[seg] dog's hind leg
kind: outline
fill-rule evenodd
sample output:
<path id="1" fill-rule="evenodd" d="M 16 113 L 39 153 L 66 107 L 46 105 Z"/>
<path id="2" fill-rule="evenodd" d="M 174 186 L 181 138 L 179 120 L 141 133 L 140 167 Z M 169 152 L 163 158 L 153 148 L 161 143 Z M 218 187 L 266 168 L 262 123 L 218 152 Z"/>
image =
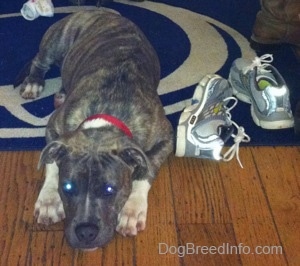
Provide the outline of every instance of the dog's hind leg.
<path id="1" fill-rule="evenodd" d="M 28 99 L 34 99 L 38 97 L 42 91 L 44 87 L 45 83 L 44 79 L 46 72 L 50 69 L 51 65 L 57 62 L 56 58 L 53 56 L 55 47 L 50 43 L 50 46 L 45 40 L 41 43 L 39 51 L 32 61 L 23 68 L 21 72 L 18 76 L 18 82 L 15 82 L 18 86 L 22 77 L 24 79 L 20 87 L 20 93 L 23 98 Z"/>
<path id="2" fill-rule="evenodd" d="M 26 65 L 18 75 L 18 76 L 15 82 L 14 87 L 19 87 L 17 86 L 21 85 L 20 89 L 20 93 L 23 98 L 28 99 L 32 99 L 37 98 L 43 89 L 43 88 L 45 84 L 43 77 L 44 79 L 44 73 L 31 62 L 27 64 Z"/>
<path id="3" fill-rule="evenodd" d="M 28 99 L 34 99 L 38 97 L 42 91 L 44 87 L 45 84 L 44 77 L 46 73 L 47 72 L 54 61 L 50 60 L 46 57 L 48 56 L 44 54 L 46 52 L 44 51 L 40 51 L 35 57 L 32 61 L 27 67 L 29 69 L 23 69 L 24 73 L 29 73 L 22 83 L 20 89 L 20 93 L 23 98 Z M 24 74 L 20 72 L 19 77 L 20 77 L 24 76 Z"/>
<path id="4" fill-rule="evenodd" d="M 34 99 L 38 97 L 42 91 L 44 87 L 45 83 L 44 79 L 46 72 L 50 69 L 51 65 L 55 64 L 60 66 L 63 60 L 65 54 L 68 49 L 68 45 L 62 41 L 63 36 L 61 28 L 66 22 L 66 20 L 62 20 L 62 21 L 55 24 L 50 27 L 45 34 L 43 38 L 39 47 L 39 51 L 31 62 L 25 66 L 19 74 L 15 83 L 15 87 L 20 85 L 20 93 L 23 98 L 28 99 Z"/>

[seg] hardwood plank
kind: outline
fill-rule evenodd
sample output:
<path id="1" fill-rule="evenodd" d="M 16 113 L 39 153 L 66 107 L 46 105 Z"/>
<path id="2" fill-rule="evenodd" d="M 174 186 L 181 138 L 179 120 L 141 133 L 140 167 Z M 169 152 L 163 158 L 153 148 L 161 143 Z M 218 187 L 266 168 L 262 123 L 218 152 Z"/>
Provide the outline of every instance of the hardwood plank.
<path id="1" fill-rule="evenodd" d="M 250 149 L 246 149 L 240 148 L 243 155 L 242 161 L 244 168 L 239 167 L 238 163 L 234 161 L 226 163 L 220 163 L 219 167 L 226 194 L 231 215 L 233 221 L 245 222 L 249 222 L 253 223 L 258 222 L 272 222 L 272 216 L 263 190 L 258 171 L 254 165 L 254 161 Z"/>
<path id="2" fill-rule="evenodd" d="M 275 229 L 274 224 L 270 223 L 262 222 L 263 223 L 256 222 L 254 223 L 242 221 L 234 222 L 233 225 L 236 237 L 237 244 L 242 246 L 240 257 L 243 265 L 288 265 L 286 258 L 285 251 L 282 247 L 280 240 Z M 268 254 L 260 254 L 263 252 Z"/>
<path id="3" fill-rule="evenodd" d="M 232 224 L 189 224 L 185 225 L 179 225 L 180 245 L 185 247 L 185 253 L 177 254 L 182 256 L 184 264 L 185 265 L 241 265 L 241 260 L 238 251 L 235 247 L 237 246 L 235 239 L 235 235 Z"/>
<path id="4" fill-rule="evenodd" d="M 189 251 L 190 254 L 184 254 L 183 259 L 184 265 L 241 265 L 240 257 L 238 253 L 234 247 L 236 246 L 234 231 L 232 225 L 233 224 L 189 224 L 185 225 L 179 225 L 180 245 L 187 247 L 192 247 Z M 186 249 L 187 253 L 189 249 Z"/>
<path id="5" fill-rule="evenodd" d="M 173 266 L 180 265 L 180 258 L 171 254 L 160 254 L 159 247 L 165 243 L 173 243 L 177 245 L 178 241 L 176 230 L 174 230 L 174 225 L 164 225 L 158 224 L 155 226 L 148 227 L 147 231 L 140 234 L 135 240 L 136 245 L 135 250 L 136 248 L 136 265 L 148 265 L 146 266 L 168 265 Z"/>
<path id="6" fill-rule="evenodd" d="M 294 238 L 296 226 L 300 224 L 300 158 L 299 147 L 277 147 L 269 148 L 261 147 L 260 149 L 256 148 L 251 148 L 251 152 L 256 159 L 256 166 L 259 172 L 265 192 L 267 198 L 269 203 L 276 227 L 289 262 L 289 263 L 295 265 L 300 263 L 300 256 L 298 247 L 299 243 L 299 233 L 297 239 L 295 236 Z"/>
<path id="7" fill-rule="evenodd" d="M 258 246 L 266 246 L 270 245 L 275 246 L 280 246 L 281 244 L 267 199 L 261 181 L 260 176 L 255 166 L 254 160 L 250 148 L 241 148 L 242 160 L 245 169 L 240 168 L 236 162 L 222 163 L 219 165 L 223 178 L 222 178 L 231 215 L 236 237 L 237 244 L 241 243 L 254 249 Z M 244 265 L 255 265 L 259 263 L 268 263 L 271 265 L 286 265 L 286 261 L 285 254 L 276 256 L 251 254 L 241 254 L 241 259 Z"/>
<path id="8" fill-rule="evenodd" d="M 112 242 L 108 244 L 104 249 L 103 247 L 103 256 L 102 265 L 117 265 L 115 266 L 122 265 L 134 265 L 135 248 L 134 245 L 134 238 L 128 237 L 124 237 L 116 233 L 116 236 Z M 99 264 L 90 264 L 93 265 L 101 265 Z M 89 264 L 81 264 L 84 265 L 91 265 Z"/>
<path id="9" fill-rule="evenodd" d="M 300 222 L 300 150 L 296 147 L 287 147 L 265 148 L 261 147 L 258 152 L 258 148 L 251 148 L 251 152 L 256 158 L 256 167 L 258 171 L 273 214 L 276 221 L 281 223 Z M 284 157 L 284 161 L 282 161 L 283 155 Z"/>
<path id="10" fill-rule="evenodd" d="M 73 261 L 76 256 L 75 250 L 71 249 L 68 245 L 63 236 L 63 231 L 42 231 L 40 232 L 33 232 L 32 237 L 29 248 L 27 261 L 27 265 L 35 265 L 37 266 L 42 265 L 46 266 L 51 265 L 73 265 Z"/>
<path id="11" fill-rule="evenodd" d="M 27 249 L 30 238 L 30 232 L 28 229 L 32 222 L 32 218 L 28 219 L 24 219 L 25 213 L 28 209 L 27 202 L 28 204 L 27 196 L 33 183 L 32 179 L 36 178 L 39 175 L 31 166 L 36 158 L 36 153 L 20 152 L 16 153 L 10 152 L 0 152 L 0 159 L 1 164 L 0 171 L 0 175 L 2 178 L 0 186 L 0 195 L 1 199 L 0 210 L 1 215 L 0 218 L 1 229 L 0 234 L 0 250 L 2 251 L 1 258 L 1 265 L 16 265 L 25 263 L 27 254 Z"/>
<path id="12" fill-rule="evenodd" d="M 278 232 L 280 236 L 281 240 L 288 263 L 291 266 L 298 266 L 300 261 L 299 249 L 300 241 L 299 233 L 300 227 L 300 222 L 290 222 L 288 223 L 281 223 L 277 224 Z"/>
<path id="13" fill-rule="evenodd" d="M 148 209 L 147 224 L 146 231 L 148 226 L 149 227 L 160 225 L 170 225 L 170 224 L 175 226 L 175 222 L 173 196 L 171 186 L 171 175 L 168 162 L 167 163 L 163 164 L 156 179 L 153 184 L 150 190 L 148 200 Z"/>
<path id="14" fill-rule="evenodd" d="M 1 178 L 0 189 L 0 246 L 1 254 L 0 265 L 145 265 L 196 265 L 200 264 L 207 265 L 299 265 L 300 225 L 299 206 L 299 182 L 300 164 L 299 147 L 253 147 L 240 149 L 240 156 L 245 168 L 241 169 L 235 160 L 227 163 L 187 158 L 176 158 L 172 155 L 162 169 L 149 194 L 149 203 L 147 229 L 134 238 L 124 238 L 118 234 L 107 247 L 91 252 L 86 252 L 70 249 L 63 236 L 63 222 L 47 228 L 36 224 L 33 217 L 33 207 L 44 179 L 43 172 L 35 170 L 41 152 L 0 152 L 0 174 Z M 251 254 L 187 256 L 181 258 L 174 254 L 159 254 L 159 243 L 167 243 L 174 246 L 193 242 L 200 245 L 216 246 L 224 242 L 251 248 Z M 253 250 L 257 245 L 283 247 L 283 254 L 252 254 Z"/>
<path id="15" fill-rule="evenodd" d="M 94 251 L 76 251 L 75 253 L 76 255 L 74 256 L 72 264 L 71 265 L 69 260 L 69 265 L 76 266 L 93 266 L 110 265 L 108 264 L 103 264 L 103 251 L 102 249 L 98 249 Z M 63 266 L 66 264 L 60 264 Z"/>
<path id="16" fill-rule="evenodd" d="M 174 198 L 174 204 L 177 222 L 178 224 L 203 223 L 227 223 L 231 222 L 231 219 L 226 200 L 222 180 L 222 173 L 219 172 L 218 166 L 219 162 L 193 158 L 182 158 L 170 157 L 170 169 Z"/>
<path id="17" fill-rule="evenodd" d="M 158 251 L 159 243 L 164 242 L 178 242 L 177 237 L 175 215 L 174 217 L 173 198 L 171 189 L 169 165 L 165 163 L 160 170 L 159 174 L 151 189 L 149 194 L 147 226 L 144 232 L 141 232 L 135 239 L 136 261 L 136 265 L 154 265 L 152 266 L 161 265 L 179 265 L 179 259 L 172 256 L 160 255 Z"/>

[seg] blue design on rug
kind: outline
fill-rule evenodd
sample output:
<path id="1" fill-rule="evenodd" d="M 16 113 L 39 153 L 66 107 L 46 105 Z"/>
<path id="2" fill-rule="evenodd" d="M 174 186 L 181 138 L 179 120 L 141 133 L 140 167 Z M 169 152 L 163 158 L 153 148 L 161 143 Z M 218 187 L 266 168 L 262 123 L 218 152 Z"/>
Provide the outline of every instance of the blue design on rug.
<path id="1" fill-rule="evenodd" d="M 197 0 L 182 1 L 174 0 L 162 0 L 154 2 L 135 3 L 124 0 L 119 0 L 107 6 L 135 22 L 144 32 L 158 53 L 161 63 L 161 75 L 162 79 L 159 90 L 160 97 L 164 106 L 168 117 L 175 129 L 181 112 L 185 106 L 189 104 L 195 88 L 200 78 L 206 74 L 216 73 L 227 79 L 232 60 L 242 56 L 254 56 L 254 52 L 249 48 L 246 38 L 250 37 L 252 27 L 258 7 L 258 3 L 254 4 L 252 0 L 246 0 L 241 3 L 230 0 L 223 1 Z M 46 76 L 48 87 L 39 99 L 32 101 L 26 101 L 19 96 L 18 91 L 12 88 L 13 81 L 24 65 L 36 54 L 41 38 L 49 26 L 68 14 L 84 7 L 78 7 L 70 6 L 67 0 L 52 1 L 56 8 L 54 17 L 48 18 L 40 17 L 33 21 L 27 21 L 18 13 L 24 2 L 21 0 L 0 2 L 0 34 L 1 38 L 0 67 L 0 150 L 31 150 L 43 148 L 45 144 L 44 133 L 46 123 L 53 109 L 53 92 L 60 87 L 59 70 L 54 67 Z M 293 129 L 278 130 L 274 131 L 264 130 L 256 126 L 252 120 L 249 105 L 239 102 L 237 106 L 232 112 L 233 120 L 244 127 L 251 138 L 251 142 L 245 145 L 300 145 L 300 139 L 294 135 Z M 274 63 L 286 80 L 291 90 L 291 103 L 294 111 L 295 104 L 300 98 L 300 92 L 297 87 L 300 81 L 300 66 L 289 47 L 284 47 L 274 55 Z"/>

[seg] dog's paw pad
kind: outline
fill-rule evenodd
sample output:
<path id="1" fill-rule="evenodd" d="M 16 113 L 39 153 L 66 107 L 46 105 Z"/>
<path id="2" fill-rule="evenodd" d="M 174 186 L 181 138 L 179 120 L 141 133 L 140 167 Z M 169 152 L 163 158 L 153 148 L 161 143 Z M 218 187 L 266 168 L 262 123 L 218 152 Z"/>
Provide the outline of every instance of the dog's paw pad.
<path id="1" fill-rule="evenodd" d="M 53 189 L 45 189 L 41 191 L 37 201 L 35 204 L 35 209 L 34 214 L 36 218 L 38 223 L 48 225 L 53 223 L 57 223 L 65 218 L 65 214 L 62 202 L 57 190 Z"/>
<path id="2" fill-rule="evenodd" d="M 147 208 L 147 201 L 144 199 L 129 199 L 124 206 L 120 213 L 118 217 L 118 224 L 116 230 L 118 232 L 122 235 L 125 236 L 136 236 L 139 231 L 143 231 L 144 230 L 146 226 Z"/>
<path id="3" fill-rule="evenodd" d="M 21 96 L 25 99 L 33 99 L 38 98 L 43 89 L 43 86 L 37 83 L 29 83 L 23 86 L 22 87 L 20 92 Z"/>
<path id="4" fill-rule="evenodd" d="M 27 85 L 23 84 L 20 91 L 21 96 L 25 99 L 34 99 L 38 97 L 39 96 L 43 89 L 43 85 L 41 85 L 37 83 L 28 83 L 26 84 Z"/>

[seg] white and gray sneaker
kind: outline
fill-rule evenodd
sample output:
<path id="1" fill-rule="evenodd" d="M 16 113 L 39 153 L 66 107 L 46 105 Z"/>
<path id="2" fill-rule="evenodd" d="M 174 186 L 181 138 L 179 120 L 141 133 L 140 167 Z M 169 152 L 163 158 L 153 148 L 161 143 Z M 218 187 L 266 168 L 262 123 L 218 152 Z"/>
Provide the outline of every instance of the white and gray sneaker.
<path id="1" fill-rule="evenodd" d="M 251 104 L 251 114 L 255 124 L 265 129 L 275 129 L 290 128 L 294 126 L 294 121 L 291 109 L 289 97 L 289 90 L 284 79 L 275 67 L 271 65 L 274 57 L 270 54 L 266 54 L 260 57 L 257 57 L 252 61 L 241 58 L 235 60 L 232 65 L 229 76 L 229 81 L 233 89 L 233 94 L 241 101 Z"/>
<path id="2" fill-rule="evenodd" d="M 217 160 L 230 161 L 235 155 L 242 168 L 239 156 L 239 146 L 241 142 L 249 142 L 250 138 L 245 132 L 243 127 L 239 127 L 236 123 L 232 121 L 230 111 L 234 108 L 237 103 L 237 99 L 232 96 L 232 89 L 228 81 L 217 75 L 213 74 L 211 75 L 206 75 L 199 83 L 195 90 L 192 100 L 192 104 L 184 109 L 181 115 L 177 129 L 176 150 L 175 155 L 181 157 L 193 157 Z M 231 136 L 234 140 L 234 143 L 227 151 L 222 153 L 224 145 Z M 228 105 L 232 101 L 234 102 L 229 108 Z M 233 132 L 237 130 L 236 134 Z"/>

